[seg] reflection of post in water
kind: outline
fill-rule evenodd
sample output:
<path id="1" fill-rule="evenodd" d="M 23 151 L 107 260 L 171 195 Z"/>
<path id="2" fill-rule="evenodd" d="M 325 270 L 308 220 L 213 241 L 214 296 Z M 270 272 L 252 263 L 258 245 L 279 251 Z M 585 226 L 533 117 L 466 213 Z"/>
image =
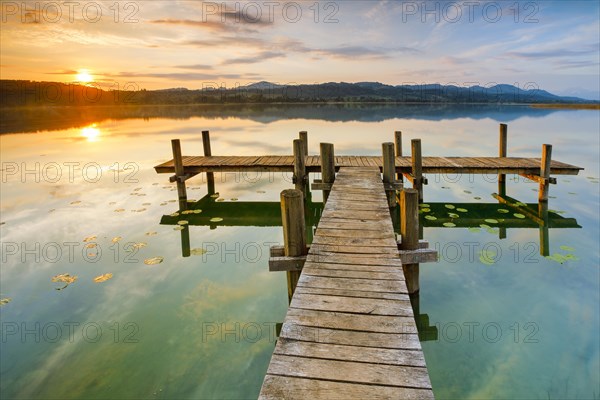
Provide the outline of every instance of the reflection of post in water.
<path id="1" fill-rule="evenodd" d="M 540 244 L 540 255 L 544 256 L 549 256 L 550 252 L 549 247 L 549 225 L 548 202 L 542 201 L 538 203 L 538 215 L 542 223 L 541 222 L 539 226 Z"/>
<path id="2" fill-rule="evenodd" d="M 434 341 L 438 340 L 438 330 L 437 326 L 430 326 L 429 318 L 428 314 L 420 314 L 420 295 L 418 292 L 410 295 L 410 299 L 413 312 L 418 331 L 419 341 Z"/>
<path id="3" fill-rule="evenodd" d="M 183 229 L 180 230 L 181 236 L 182 256 L 185 257 L 189 257 L 191 253 L 189 226 L 184 224 Z"/>
<path id="4" fill-rule="evenodd" d="M 335 179 L 335 164 L 334 145 L 330 143 L 320 143 L 321 172 L 322 177 L 321 182 L 325 185 L 332 185 Z M 330 186 L 324 187 L 323 194 L 323 205 L 327 202 L 331 187 Z"/>

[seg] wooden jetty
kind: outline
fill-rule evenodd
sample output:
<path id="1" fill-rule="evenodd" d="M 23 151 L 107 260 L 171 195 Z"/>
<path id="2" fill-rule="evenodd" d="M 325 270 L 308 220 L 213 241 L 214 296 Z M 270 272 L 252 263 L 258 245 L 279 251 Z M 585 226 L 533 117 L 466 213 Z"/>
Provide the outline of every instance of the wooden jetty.
<path id="1" fill-rule="evenodd" d="M 383 184 L 378 167 L 341 168 L 334 183 L 304 264 L 260 393 L 260 399 L 364 399 L 365 398 L 434 398 L 412 310 Z M 291 238 L 287 234 L 286 243 L 291 240 L 295 247 L 291 252 L 303 253 L 302 232 Z M 294 199 L 294 193 L 282 193 L 282 210 L 299 211 L 285 204 Z M 285 225 L 300 221 L 299 214 L 289 216 L 284 212 L 284 232 L 290 231 Z M 301 198 L 301 191 L 291 190 L 286 192 L 295 192 L 295 198 Z M 413 203 L 416 208 L 417 197 L 414 191 Z"/>

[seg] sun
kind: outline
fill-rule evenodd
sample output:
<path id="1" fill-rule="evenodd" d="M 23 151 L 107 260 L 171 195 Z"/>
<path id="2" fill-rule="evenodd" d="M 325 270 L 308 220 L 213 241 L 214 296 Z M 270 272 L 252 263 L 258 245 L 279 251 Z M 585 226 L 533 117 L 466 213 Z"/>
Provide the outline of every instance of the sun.
<path id="1" fill-rule="evenodd" d="M 79 69 L 77 73 L 76 78 L 78 82 L 85 83 L 89 83 L 93 81 L 94 79 L 93 77 L 87 69 Z"/>

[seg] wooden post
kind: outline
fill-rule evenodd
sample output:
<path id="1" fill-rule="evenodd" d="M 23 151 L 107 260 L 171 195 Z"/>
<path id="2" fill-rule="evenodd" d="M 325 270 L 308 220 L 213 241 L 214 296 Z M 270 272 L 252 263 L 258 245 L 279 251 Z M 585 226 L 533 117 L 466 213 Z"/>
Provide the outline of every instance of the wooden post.
<path id="1" fill-rule="evenodd" d="M 544 144 L 542 148 L 542 153 L 540 171 L 540 177 L 544 179 L 540 184 L 539 189 L 539 195 L 538 199 L 540 202 L 544 202 L 548 201 L 548 195 L 550 182 L 549 181 L 550 175 L 551 169 L 550 171 L 552 149 L 552 145 L 548 144 Z"/>
<path id="2" fill-rule="evenodd" d="M 422 166 L 421 139 L 412 139 L 411 143 L 412 159 L 413 190 L 415 188 L 418 192 L 418 197 L 420 203 L 423 199 L 423 187 Z"/>
<path id="3" fill-rule="evenodd" d="M 322 176 L 322 183 L 329 183 L 333 184 L 335 180 L 335 164 L 334 145 L 330 143 L 320 143 L 321 172 Z M 323 203 L 326 203 L 330 190 L 323 190 Z"/>
<path id="4" fill-rule="evenodd" d="M 403 189 L 400 193 L 401 222 L 400 227 L 401 239 L 400 250 L 416 250 L 419 246 L 419 216 L 418 212 L 419 196 L 417 190 L 413 189 Z M 413 294 L 419 292 L 419 264 L 404 264 L 403 269 L 409 294 Z"/>
<path id="5" fill-rule="evenodd" d="M 299 134 L 299 138 L 302 142 L 303 143 L 304 155 L 307 156 L 308 156 L 308 132 L 306 131 L 300 131 Z"/>
<path id="6" fill-rule="evenodd" d="M 204 156 L 212 156 L 211 150 L 210 139 L 209 131 L 202 131 L 202 137 Z M 214 173 L 212 172 L 206 172 L 207 184 L 207 188 L 208 194 L 214 194 L 215 190 Z"/>
<path id="7" fill-rule="evenodd" d="M 384 184 L 391 185 L 395 184 L 395 164 L 394 143 L 388 142 L 382 144 L 383 166 L 383 180 Z M 388 206 L 393 209 L 396 205 L 395 190 L 388 187 L 386 190 L 386 194 L 388 201 Z"/>
<path id="8" fill-rule="evenodd" d="M 400 131 L 395 131 L 395 149 L 396 157 L 402 157 L 402 132 Z M 396 177 L 397 181 L 403 182 L 403 174 L 400 172 L 398 172 Z"/>
<path id="9" fill-rule="evenodd" d="M 507 124 L 499 124 L 499 157 L 503 158 L 507 156 Z M 506 196 L 506 179 L 505 174 L 498 174 L 498 193 L 502 196 Z"/>
<path id="10" fill-rule="evenodd" d="M 307 254 L 307 250 L 305 234 L 304 197 L 302 191 L 295 189 L 288 189 L 281 192 L 280 197 L 281 202 L 282 222 L 284 237 L 284 252 L 285 256 L 301 256 Z M 294 293 L 301 271 L 287 271 L 288 289 L 288 297 L 290 302 Z"/>
<path id="11" fill-rule="evenodd" d="M 172 139 L 172 148 L 175 170 L 176 179 L 179 205 L 180 210 L 187 210 L 187 196 L 182 155 L 180 141 L 179 139 Z"/>
<path id="12" fill-rule="evenodd" d="M 304 198 L 306 195 L 306 173 L 305 160 L 304 145 L 301 139 L 295 139 L 293 142 L 294 166 L 294 181 L 296 189 L 302 191 Z"/>
<path id="13" fill-rule="evenodd" d="M 188 225 L 185 225 L 181 231 L 180 230 L 181 235 L 182 255 L 184 257 L 190 257 L 191 253 L 190 238 L 190 234 Z"/>

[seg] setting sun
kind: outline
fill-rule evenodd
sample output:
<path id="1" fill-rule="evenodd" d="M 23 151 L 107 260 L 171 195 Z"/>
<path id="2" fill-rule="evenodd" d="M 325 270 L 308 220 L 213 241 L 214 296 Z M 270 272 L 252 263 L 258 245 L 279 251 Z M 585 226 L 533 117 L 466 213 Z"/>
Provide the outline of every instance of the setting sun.
<path id="1" fill-rule="evenodd" d="M 93 77 L 87 69 L 79 69 L 76 78 L 78 82 L 87 83 L 91 82 L 95 79 Z"/>

